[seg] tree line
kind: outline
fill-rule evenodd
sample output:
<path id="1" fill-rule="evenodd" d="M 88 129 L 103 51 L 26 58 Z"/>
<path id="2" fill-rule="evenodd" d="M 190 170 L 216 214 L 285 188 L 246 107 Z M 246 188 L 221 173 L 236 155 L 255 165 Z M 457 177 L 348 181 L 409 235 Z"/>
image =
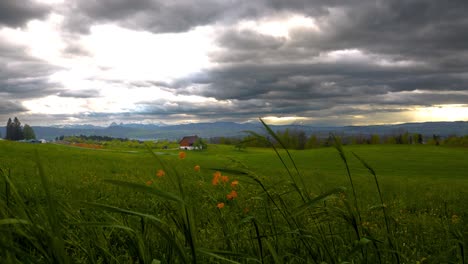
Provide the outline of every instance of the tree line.
<path id="1" fill-rule="evenodd" d="M 36 139 L 36 136 L 34 131 L 32 127 L 27 124 L 23 125 L 22 127 L 21 123 L 17 117 L 13 118 L 13 122 L 11 118 L 8 119 L 6 127 L 6 132 L 5 139 L 17 141 L 18 140 L 25 140 Z"/>
<path id="2" fill-rule="evenodd" d="M 462 146 L 468 146 L 468 136 L 452 136 L 442 137 L 438 135 L 426 136 L 419 133 L 413 133 L 405 132 L 391 135 L 381 135 L 377 134 L 363 135 L 335 135 L 343 145 L 354 145 L 367 144 L 371 145 L 380 144 L 422 144 L 439 145 Z M 289 149 L 297 149 L 297 150 L 331 146 L 335 143 L 331 134 L 311 134 L 307 135 L 305 131 L 298 129 L 286 129 L 281 131 L 276 131 L 276 135 L 284 146 Z M 248 147 L 270 147 L 272 144 L 280 148 L 279 142 L 267 136 L 268 141 L 260 140 L 254 135 L 247 135 L 243 137 L 218 137 L 210 139 L 210 143 L 219 144 L 233 145 L 238 149 L 242 149 Z"/>

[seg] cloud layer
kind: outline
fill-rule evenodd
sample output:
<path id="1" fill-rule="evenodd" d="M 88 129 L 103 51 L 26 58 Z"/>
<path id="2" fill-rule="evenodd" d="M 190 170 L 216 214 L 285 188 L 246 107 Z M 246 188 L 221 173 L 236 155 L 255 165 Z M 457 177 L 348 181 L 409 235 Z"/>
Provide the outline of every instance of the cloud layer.
<path id="1" fill-rule="evenodd" d="M 102 1 L 72 0 L 68 1 L 39 1 L 20 6 L 16 1 L 3 1 L 0 5 L 0 117 L 5 118 L 10 115 L 25 115 L 34 123 L 44 122 L 55 123 L 76 122 L 81 123 L 122 121 L 127 122 L 165 122 L 169 123 L 226 120 L 242 122 L 253 120 L 260 116 L 316 124 L 364 124 L 418 121 L 437 121 L 429 116 L 423 118 L 413 113 L 433 107 L 461 110 L 458 119 L 468 120 L 468 36 L 465 32 L 468 27 L 468 5 L 465 0 L 442 1 L 430 0 L 290 1 L 213 1 L 106 0 Z"/>

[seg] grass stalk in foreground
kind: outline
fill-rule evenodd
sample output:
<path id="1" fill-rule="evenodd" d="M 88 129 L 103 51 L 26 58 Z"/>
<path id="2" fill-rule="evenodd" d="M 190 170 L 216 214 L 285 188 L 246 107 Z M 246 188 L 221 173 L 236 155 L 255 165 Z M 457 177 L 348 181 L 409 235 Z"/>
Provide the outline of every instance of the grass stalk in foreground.
<path id="1" fill-rule="evenodd" d="M 386 205 L 384 202 L 383 197 L 377 177 L 375 171 L 369 164 L 356 154 L 357 153 L 352 152 L 352 153 L 361 163 L 364 167 L 368 169 L 369 173 L 373 176 L 379 196 L 384 217 L 384 219 L 387 235 L 388 240 L 391 250 L 394 254 L 396 262 L 399 263 L 401 262 L 398 250 L 394 242 L 394 236 L 390 228 L 388 214 L 386 210 Z"/>

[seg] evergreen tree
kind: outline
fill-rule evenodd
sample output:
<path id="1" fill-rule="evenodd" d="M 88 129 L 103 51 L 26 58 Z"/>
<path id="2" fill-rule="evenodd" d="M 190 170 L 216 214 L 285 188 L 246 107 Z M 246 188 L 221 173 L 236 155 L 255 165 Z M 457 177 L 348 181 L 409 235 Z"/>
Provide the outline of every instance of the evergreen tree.
<path id="1" fill-rule="evenodd" d="M 23 128 L 23 133 L 24 139 L 36 139 L 36 136 L 34 131 L 32 127 L 27 124 L 25 124 Z"/>
<path id="2" fill-rule="evenodd" d="M 7 133 L 5 138 L 9 140 L 20 140 L 24 139 L 23 132 L 20 121 L 19 120 L 16 116 L 13 121 L 9 117 L 7 124 L 6 131 Z"/>
<path id="3" fill-rule="evenodd" d="M 7 122 L 6 130 L 6 134 L 5 139 L 12 140 L 13 133 L 12 128 L 13 128 L 12 125 L 12 121 L 10 117 Z"/>
<path id="4" fill-rule="evenodd" d="M 23 133 L 21 125 L 21 123 L 17 117 L 15 117 L 13 121 L 13 140 L 20 140 L 24 139 Z"/>

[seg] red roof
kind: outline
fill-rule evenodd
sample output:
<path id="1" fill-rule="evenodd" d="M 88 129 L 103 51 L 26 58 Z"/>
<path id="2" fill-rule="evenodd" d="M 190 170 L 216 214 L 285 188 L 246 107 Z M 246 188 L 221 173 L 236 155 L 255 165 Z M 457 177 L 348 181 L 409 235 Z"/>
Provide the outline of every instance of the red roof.
<path id="1" fill-rule="evenodd" d="M 188 146 L 192 146 L 196 141 L 197 139 L 198 141 L 198 136 L 196 135 L 194 136 L 187 136 L 182 139 L 179 143 L 179 145 L 183 147 Z"/>

